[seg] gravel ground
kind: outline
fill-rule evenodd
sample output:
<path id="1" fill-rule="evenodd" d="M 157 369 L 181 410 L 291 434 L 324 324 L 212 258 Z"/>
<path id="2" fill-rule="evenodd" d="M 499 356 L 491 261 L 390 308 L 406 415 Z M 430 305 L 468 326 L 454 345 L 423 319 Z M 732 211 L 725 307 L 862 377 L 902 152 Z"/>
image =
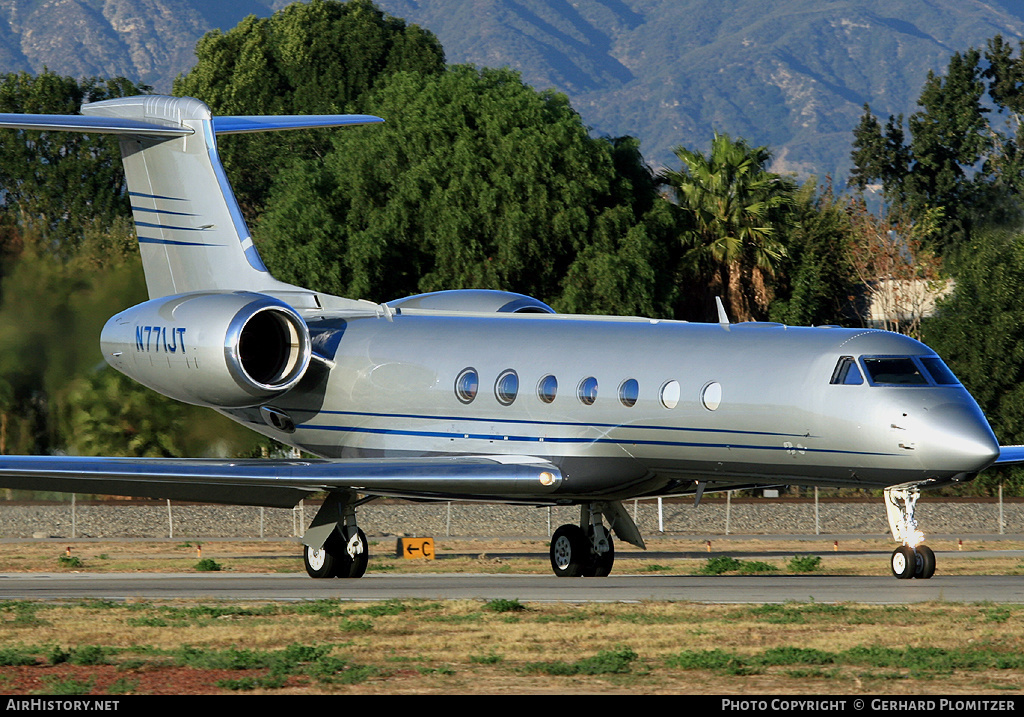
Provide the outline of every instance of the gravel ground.
<path id="1" fill-rule="evenodd" d="M 314 516 L 319 505 L 308 503 L 291 510 L 281 509 L 185 504 L 57 504 L 35 505 L 0 502 L 0 539 L 25 538 L 276 538 L 299 536 Z M 866 503 L 820 502 L 816 524 L 814 503 L 767 499 L 755 502 L 707 501 L 696 508 L 689 502 L 664 502 L 660 515 L 656 500 L 626 504 L 644 535 L 667 534 L 723 535 L 728 534 L 826 534 L 889 535 L 883 500 Z M 360 525 L 369 536 L 415 535 L 500 537 L 519 536 L 547 536 L 561 524 L 578 521 L 578 508 L 549 508 L 453 503 L 411 503 L 368 503 L 358 510 Z M 1003 531 L 999 525 L 999 506 L 997 502 L 928 501 L 926 496 L 917 506 L 917 519 L 927 534 L 1024 534 L 1024 502 L 1008 502 L 1003 505 Z"/>

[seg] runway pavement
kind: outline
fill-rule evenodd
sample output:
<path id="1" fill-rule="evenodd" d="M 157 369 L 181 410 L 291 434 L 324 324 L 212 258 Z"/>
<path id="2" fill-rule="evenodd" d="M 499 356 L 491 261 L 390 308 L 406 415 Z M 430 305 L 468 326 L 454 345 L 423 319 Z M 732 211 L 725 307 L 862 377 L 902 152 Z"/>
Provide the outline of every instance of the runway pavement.
<path id="1" fill-rule="evenodd" d="M 604 578 L 558 578 L 554 576 L 457 574 L 370 575 L 354 580 L 337 579 L 317 580 L 298 574 L 172 574 L 0 573 L 0 600 L 22 599 L 45 600 L 78 599 L 131 600 L 211 599 L 288 601 L 325 599 L 363 601 L 414 599 L 516 599 L 523 602 L 648 601 L 685 601 L 715 603 L 849 602 L 871 604 L 903 604 L 928 601 L 1024 603 L 1024 576 L 936 576 L 929 580 L 900 580 L 890 577 L 830 576 L 710 576 L 623 575 Z"/>

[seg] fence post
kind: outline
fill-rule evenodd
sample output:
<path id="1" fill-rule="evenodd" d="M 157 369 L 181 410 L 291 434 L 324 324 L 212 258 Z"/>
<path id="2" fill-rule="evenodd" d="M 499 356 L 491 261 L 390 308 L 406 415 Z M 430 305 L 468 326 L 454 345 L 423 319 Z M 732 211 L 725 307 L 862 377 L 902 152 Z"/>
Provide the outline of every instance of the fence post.
<path id="1" fill-rule="evenodd" d="M 819 490 L 818 486 L 814 486 L 814 495 L 815 501 L 814 505 L 815 527 L 815 534 L 820 536 L 819 505 Z"/>
<path id="2" fill-rule="evenodd" d="M 731 508 L 731 496 L 733 491 L 727 491 L 726 511 L 726 515 L 725 534 L 728 535 L 730 534 Z"/>

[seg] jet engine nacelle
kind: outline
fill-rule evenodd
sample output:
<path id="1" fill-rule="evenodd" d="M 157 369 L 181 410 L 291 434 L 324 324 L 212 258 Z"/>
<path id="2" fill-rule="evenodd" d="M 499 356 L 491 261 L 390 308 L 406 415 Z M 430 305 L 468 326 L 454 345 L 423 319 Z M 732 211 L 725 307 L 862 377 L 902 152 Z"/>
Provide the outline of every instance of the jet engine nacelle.
<path id="1" fill-rule="evenodd" d="M 301 380 L 311 360 L 311 341 L 306 323 L 291 306 L 273 297 L 258 293 L 237 292 L 233 293 L 192 293 L 154 299 L 117 314 L 108 321 L 101 334 L 101 348 L 108 363 L 129 377 L 168 396 L 187 403 L 213 407 L 236 408 L 258 405 L 291 389 Z"/>

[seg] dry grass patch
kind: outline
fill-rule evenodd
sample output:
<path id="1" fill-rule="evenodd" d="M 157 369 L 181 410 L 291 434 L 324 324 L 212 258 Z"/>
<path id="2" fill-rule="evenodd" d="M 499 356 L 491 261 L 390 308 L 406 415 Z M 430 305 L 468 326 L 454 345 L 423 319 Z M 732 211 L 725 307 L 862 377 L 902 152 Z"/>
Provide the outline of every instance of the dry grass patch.
<path id="1" fill-rule="evenodd" d="M 1024 638 L 1024 606 L 939 604 L 899 606 L 800 603 L 737 606 L 684 603 L 614 604 L 523 604 L 513 599 L 498 601 L 431 601 L 263 603 L 242 604 L 205 601 L 110 603 L 92 601 L 0 603 L 0 685 L 17 694 L 24 675 L 57 672 L 82 664 L 113 666 L 128 674 L 189 670 L 194 691 L 220 691 L 396 693 L 407 692 L 474 693 L 582 691 L 648 693 L 685 691 L 711 694 L 901 692 L 917 694 L 1018 690 L 1024 687 L 1024 657 L 1018 653 Z M 202 674 L 217 676 L 204 684 Z"/>

